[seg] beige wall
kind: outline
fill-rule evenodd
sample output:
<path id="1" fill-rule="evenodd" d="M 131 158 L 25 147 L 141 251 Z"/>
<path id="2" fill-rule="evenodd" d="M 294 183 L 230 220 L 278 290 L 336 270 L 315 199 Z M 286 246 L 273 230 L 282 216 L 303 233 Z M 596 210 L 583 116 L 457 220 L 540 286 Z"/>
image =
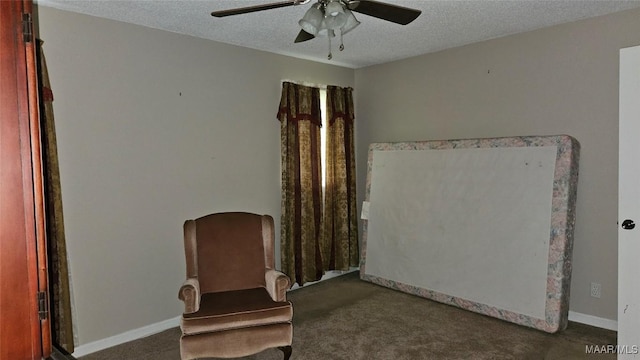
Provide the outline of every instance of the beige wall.
<path id="1" fill-rule="evenodd" d="M 401 141 L 530 135 L 569 134 L 578 139 L 582 146 L 579 178 L 570 311 L 612 320 L 617 318 L 617 225 L 618 115 L 618 53 L 620 48 L 640 44 L 640 11 L 635 10 L 502 38 L 382 65 L 356 70 L 357 117 L 358 121 L 357 143 L 359 199 L 363 198 L 368 143 L 374 142 Z M 590 297 L 590 282 L 602 283 L 602 297 L 598 299 Z"/>
<path id="2" fill-rule="evenodd" d="M 275 117 L 280 99 L 280 80 L 285 79 L 346 86 L 354 86 L 354 70 L 295 59 L 103 19 L 40 7 L 38 20 L 53 89 L 66 229 L 77 318 L 79 346 L 178 316 L 182 309 L 176 293 L 185 276 L 182 234 L 183 220 L 218 211 L 246 211 L 271 214 L 278 220 L 280 213 L 280 162 L 279 124 Z"/>

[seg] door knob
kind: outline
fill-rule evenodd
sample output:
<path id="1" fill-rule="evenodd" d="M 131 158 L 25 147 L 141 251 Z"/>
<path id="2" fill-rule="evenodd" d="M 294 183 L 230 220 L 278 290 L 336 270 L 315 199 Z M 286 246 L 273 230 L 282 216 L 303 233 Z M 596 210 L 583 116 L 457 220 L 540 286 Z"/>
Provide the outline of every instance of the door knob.
<path id="1" fill-rule="evenodd" d="M 636 225 L 633 220 L 627 219 L 623 221 L 622 225 L 621 225 L 623 229 L 628 230 L 634 229 Z"/>

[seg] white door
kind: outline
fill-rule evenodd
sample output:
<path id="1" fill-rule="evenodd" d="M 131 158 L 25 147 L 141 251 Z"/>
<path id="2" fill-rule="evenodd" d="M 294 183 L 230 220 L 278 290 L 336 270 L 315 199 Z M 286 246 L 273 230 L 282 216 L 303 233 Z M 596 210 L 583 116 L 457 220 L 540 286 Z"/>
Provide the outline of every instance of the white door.
<path id="1" fill-rule="evenodd" d="M 618 359 L 640 359 L 640 200 L 640 126 L 640 46 L 622 49 L 620 53 L 619 134 L 619 156 L 618 255 Z"/>

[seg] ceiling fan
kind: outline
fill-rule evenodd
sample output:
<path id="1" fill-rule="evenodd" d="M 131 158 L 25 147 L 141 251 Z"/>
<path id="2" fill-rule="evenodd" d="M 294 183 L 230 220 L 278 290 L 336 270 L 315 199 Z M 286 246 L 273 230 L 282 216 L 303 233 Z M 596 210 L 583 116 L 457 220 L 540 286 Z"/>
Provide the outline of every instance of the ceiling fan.
<path id="1" fill-rule="evenodd" d="M 317 36 L 326 36 L 329 40 L 329 52 L 328 59 L 332 59 L 331 48 L 331 38 L 339 34 L 341 43 L 340 52 L 345 48 L 342 39 L 343 35 L 357 27 L 360 23 L 352 12 L 360 13 L 398 24 L 405 25 L 409 24 L 420 15 L 422 11 L 387 3 L 371 0 L 317 0 L 298 23 L 302 28 L 295 39 L 295 44 L 313 39 Z M 232 9 L 212 12 L 211 15 L 215 17 L 223 17 L 292 6 L 308 4 L 312 0 L 290 0 Z"/>

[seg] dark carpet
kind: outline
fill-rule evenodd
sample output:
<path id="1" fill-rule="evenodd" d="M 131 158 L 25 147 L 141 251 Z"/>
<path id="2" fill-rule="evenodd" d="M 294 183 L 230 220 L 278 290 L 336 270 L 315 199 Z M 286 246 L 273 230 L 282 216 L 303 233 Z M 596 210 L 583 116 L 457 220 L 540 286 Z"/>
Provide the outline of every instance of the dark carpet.
<path id="1" fill-rule="evenodd" d="M 358 273 L 354 272 L 289 292 L 287 297 L 294 304 L 294 334 L 292 359 L 308 360 L 433 359 L 519 359 L 528 360 L 615 359 L 617 355 L 587 353 L 587 347 L 616 344 L 616 332 L 571 322 L 565 331 L 555 334 L 549 334 L 389 289 L 360 280 Z M 82 357 L 81 360 L 179 360 L 179 328 L 174 328 L 152 336 L 127 343 Z M 271 360 L 282 359 L 282 353 L 275 349 L 271 349 L 242 359 L 249 360 Z"/>

